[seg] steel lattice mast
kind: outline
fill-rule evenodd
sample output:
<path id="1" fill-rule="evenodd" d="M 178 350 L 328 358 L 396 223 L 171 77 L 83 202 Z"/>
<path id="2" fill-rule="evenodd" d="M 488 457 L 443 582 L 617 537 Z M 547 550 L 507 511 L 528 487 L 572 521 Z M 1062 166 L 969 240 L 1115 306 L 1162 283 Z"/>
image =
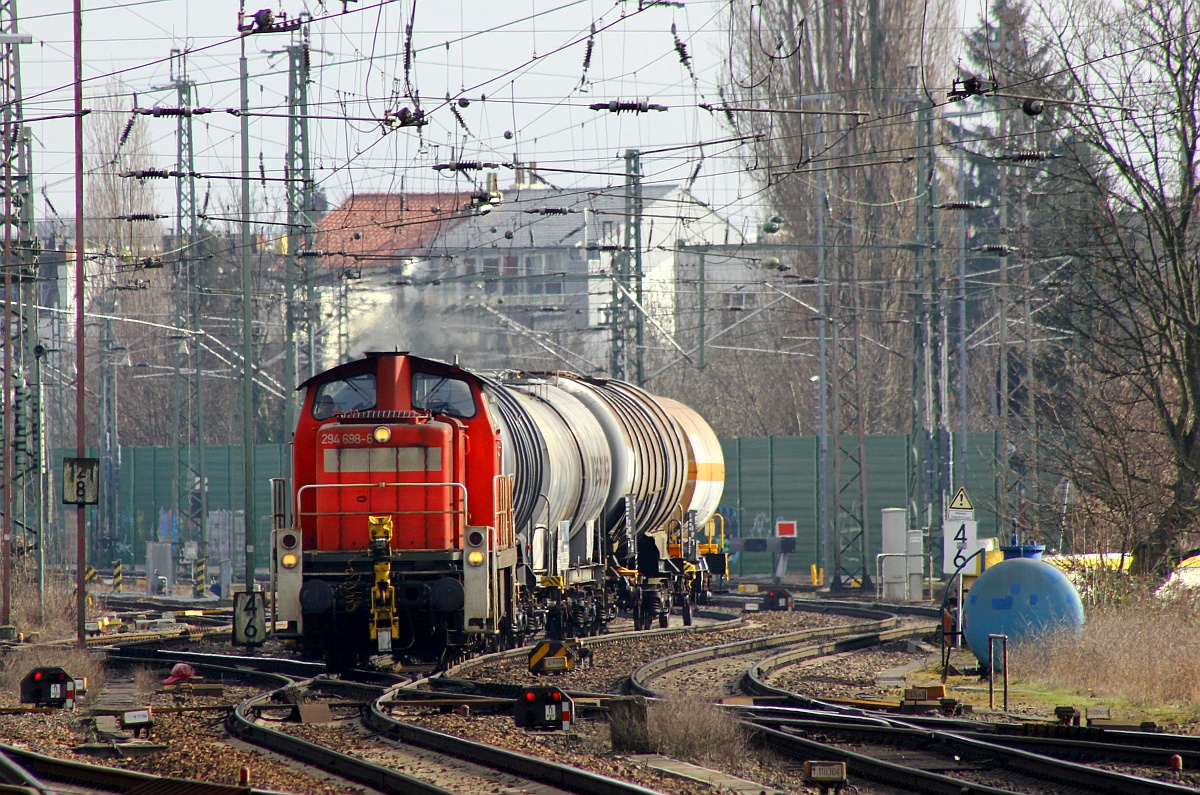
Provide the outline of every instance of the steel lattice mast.
<path id="1" fill-rule="evenodd" d="M 37 263 L 41 248 L 35 230 L 31 134 L 24 124 L 18 44 L 29 40 L 18 33 L 17 0 L 0 0 L 0 51 L 4 63 L 0 69 L 0 98 L 3 102 L 4 213 L 5 327 L 4 422 L 0 432 L 4 441 L 3 570 L 4 589 L 0 623 L 8 623 L 10 616 L 10 592 L 13 533 L 17 528 L 24 539 L 30 530 L 37 534 L 39 602 L 44 591 L 44 533 L 46 522 L 44 499 L 45 448 L 41 405 L 40 367 L 30 365 L 42 355 L 38 331 Z"/>
<path id="2" fill-rule="evenodd" d="M 173 486 L 175 515 L 179 524 L 180 537 L 196 541 L 200 560 L 207 558 L 207 491 L 204 419 L 201 311 L 200 246 L 197 210 L 192 116 L 194 82 L 187 77 L 186 53 L 174 48 L 171 52 L 171 81 L 163 88 L 176 90 L 177 148 L 176 208 L 174 254 L 174 326 L 187 332 L 176 332 L 177 346 L 174 359 L 173 446 L 174 450 Z M 196 581 L 193 595 L 203 595 L 205 583 Z"/>
<path id="3" fill-rule="evenodd" d="M 315 336 L 317 307 L 312 253 L 315 206 L 314 186 L 311 169 L 308 124 L 308 88 L 312 59 L 307 26 L 301 28 L 291 44 L 285 49 L 289 60 L 288 133 L 286 180 L 288 235 L 287 272 L 285 279 L 285 308 L 286 348 L 284 382 L 286 407 L 282 440 L 286 440 L 295 424 L 296 402 L 290 390 L 319 370 Z M 296 292 L 302 286 L 299 301 Z"/>

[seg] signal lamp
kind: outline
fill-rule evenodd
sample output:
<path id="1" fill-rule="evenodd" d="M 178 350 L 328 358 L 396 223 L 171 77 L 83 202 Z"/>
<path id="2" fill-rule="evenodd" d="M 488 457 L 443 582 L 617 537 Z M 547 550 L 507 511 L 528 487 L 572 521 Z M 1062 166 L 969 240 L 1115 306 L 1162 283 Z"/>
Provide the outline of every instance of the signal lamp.
<path id="1" fill-rule="evenodd" d="M 285 533 L 281 538 L 280 544 L 286 549 L 293 549 L 296 545 L 298 540 L 295 534 L 289 533 Z"/>
<path id="2" fill-rule="evenodd" d="M 391 437 L 391 430 L 385 426 L 379 426 L 374 429 L 372 436 L 375 442 L 382 444 L 388 442 Z"/>
<path id="3" fill-rule="evenodd" d="M 468 554 L 468 563 L 473 566 L 480 566 L 484 561 L 484 555 L 482 551 L 474 550 Z"/>
<path id="4" fill-rule="evenodd" d="M 39 671 L 36 671 L 33 676 L 34 681 L 40 681 L 43 677 L 43 672 Z"/>
<path id="5" fill-rule="evenodd" d="M 532 692 L 525 692 L 525 700 L 528 702 L 533 702 L 537 696 Z"/>
<path id="6" fill-rule="evenodd" d="M 284 555 L 281 560 L 281 564 L 284 568 L 291 569 L 297 565 L 298 559 L 294 553 L 289 552 Z"/>
<path id="7" fill-rule="evenodd" d="M 468 533 L 467 541 L 470 546 L 481 546 L 485 540 L 482 532 L 478 530 L 473 530 Z"/>

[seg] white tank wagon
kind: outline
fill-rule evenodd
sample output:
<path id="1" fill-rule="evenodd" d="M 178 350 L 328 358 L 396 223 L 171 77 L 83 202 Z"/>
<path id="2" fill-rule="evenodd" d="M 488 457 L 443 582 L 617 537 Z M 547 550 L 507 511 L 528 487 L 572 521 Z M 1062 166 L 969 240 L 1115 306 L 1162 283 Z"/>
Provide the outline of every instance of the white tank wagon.
<path id="1" fill-rule="evenodd" d="M 496 406 L 504 452 L 504 473 L 512 475 L 517 534 L 529 585 L 540 589 L 587 590 L 593 598 L 604 581 L 623 576 L 607 613 L 618 604 L 635 610 L 642 626 L 654 618 L 664 621 L 673 603 L 678 603 L 690 621 L 690 602 L 706 598 L 709 589 L 708 562 L 700 552 L 695 534 L 713 518 L 724 486 L 724 461 L 718 438 L 697 411 L 621 381 L 554 374 L 491 379 L 486 392 Z M 589 614 L 588 627 L 607 620 L 601 611 Z M 568 625 L 584 619 L 572 620 L 570 606 L 564 609 Z"/>

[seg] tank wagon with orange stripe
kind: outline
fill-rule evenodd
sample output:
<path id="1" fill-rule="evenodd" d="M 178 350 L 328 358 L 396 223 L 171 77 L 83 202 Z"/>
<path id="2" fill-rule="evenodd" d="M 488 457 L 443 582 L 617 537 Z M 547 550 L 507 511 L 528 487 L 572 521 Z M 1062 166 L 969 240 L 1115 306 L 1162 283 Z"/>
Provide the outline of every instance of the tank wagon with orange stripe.
<path id="1" fill-rule="evenodd" d="M 725 467 L 719 442 L 708 424 L 692 409 L 624 382 L 565 374 L 483 373 L 405 353 L 376 353 L 323 372 L 300 385 L 305 395 L 293 442 L 293 474 L 290 492 L 277 488 L 272 563 L 280 635 L 297 637 L 306 653 L 343 667 L 386 653 L 398 661 L 447 663 L 473 653 L 516 645 L 534 635 L 583 636 L 599 632 L 621 611 L 629 611 L 640 629 L 665 621 L 675 607 L 689 624 L 693 605 L 706 601 L 714 577 L 725 576 L 725 556 L 711 524 L 722 493 Z"/>

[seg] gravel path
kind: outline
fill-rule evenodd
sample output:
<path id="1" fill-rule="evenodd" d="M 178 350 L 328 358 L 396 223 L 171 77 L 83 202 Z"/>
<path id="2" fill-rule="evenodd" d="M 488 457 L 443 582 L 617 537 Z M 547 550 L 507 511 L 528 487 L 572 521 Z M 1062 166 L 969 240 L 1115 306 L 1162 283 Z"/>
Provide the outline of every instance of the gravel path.
<path id="1" fill-rule="evenodd" d="M 690 696 L 712 700 L 741 693 L 741 681 L 748 668 L 768 654 L 777 653 L 781 648 L 767 651 L 760 650 L 740 655 L 717 658 L 670 670 L 643 683 L 650 686 L 654 691 L 668 697 L 675 696 Z"/>
<path id="2" fill-rule="evenodd" d="M 167 749 L 149 755 L 129 758 L 99 758 L 72 751 L 76 745 L 95 741 L 94 733 L 84 720 L 89 717 L 85 709 L 52 713 L 0 715 L 0 734 L 5 743 L 54 757 L 161 775 L 215 783 L 237 784 L 242 766 L 251 767 L 253 786 L 293 793 L 363 792 L 362 787 L 347 788 L 346 782 L 332 777 L 320 777 L 291 767 L 273 755 L 240 744 L 227 745 L 223 711 L 155 715 L 153 741 L 167 745 Z M 227 684 L 223 697 L 197 697 L 181 701 L 171 694 L 158 693 L 144 696 L 142 701 L 153 707 L 238 703 L 259 691 L 237 684 Z"/>
<path id="3" fill-rule="evenodd" d="M 499 772 L 455 758 L 374 736 L 357 718 L 353 717 L 319 725 L 284 724 L 259 722 L 306 740 L 406 774 L 463 795 L 476 795 L 480 793 L 501 793 L 505 795 L 565 795 L 563 790 Z"/>
<path id="4" fill-rule="evenodd" d="M 573 734 L 514 731 L 511 717 L 504 715 L 482 715 L 463 717 L 459 715 L 396 710 L 394 717 L 425 727 L 635 782 L 669 795 L 711 795 L 716 791 L 710 786 L 665 775 L 653 770 L 636 760 L 612 753 L 607 722 L 587 719 L 577 724 Z M 804 785 L 801 776 L 803 765 L 768 752 L 752 752 L 750 756 L 732 764 L 713 759 L 699 764 L 760 783 L 763 793 L 818 793 L 819 789 Z M 900 790 L 859 780 L 853 781 L 857 795 L 896 795 Z"/>
<path id="5" fill-rule="evenodd" d="M 619 692 L 632 671 L 644 663 L 680 652 L 734 641 L 779 634 L 805 628 L 845 625 L 863 621 L 849 617 L 806 612 L 766 612 L 747 616 L 745 622 L 729 629 L 659 638 L 650 635 L 630 639 L 617 645 L 600 648 L 595 651 L 594 667 L 579 667 L 572 673 L 557 677 L 537 677 L 528 672 L 527 660 L 523 657 L 484 664 L 464 672 L 460 676 L 482 682 L 493 682 L 527 684 L 558 684 L 573 690 L 593 692 Z"/>
<path id="6" fill-rule="evenodd" d="M 802 662 L 774 672 L 769 678 L 770 683 L 797 693 L 817 698 L 860 699 L 900 699 L 903 694 L 903 687 L 880 687 L 875 684 L 875 675 L 891 669 L 926 660 L 929 656 L 924 653 L 911 653 L 906 650 L 906 642 L 893 642 L 876 648 L 844 653 Z"/>

